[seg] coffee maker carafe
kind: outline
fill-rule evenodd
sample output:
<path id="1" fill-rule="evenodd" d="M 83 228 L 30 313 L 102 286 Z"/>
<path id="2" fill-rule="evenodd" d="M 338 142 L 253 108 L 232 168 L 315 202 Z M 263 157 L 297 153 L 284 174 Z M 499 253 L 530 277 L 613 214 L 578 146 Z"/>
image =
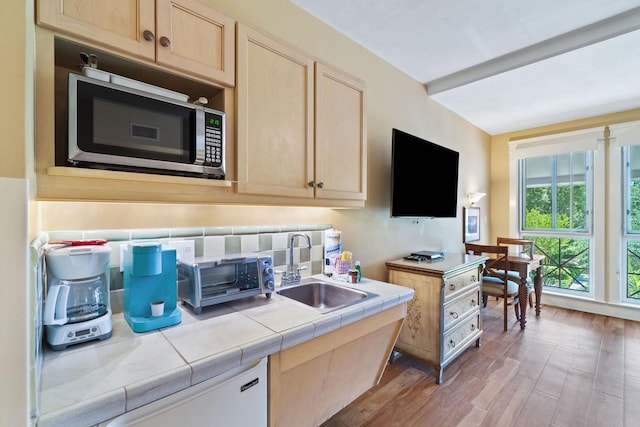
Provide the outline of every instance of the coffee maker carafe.
<path id="1" fill-rule="evenodd" d="M 49 347 L 55 350 L 61 350 L 70 345 L 97 339 L 102 340 L 109 338 L 112 332 L 112 320 L 109 295 L 110 265 L 111 248 L 105 245 L 51 247 L 45 253 L 45 259 L 47 275 L 47 293 L 44 306 L 43 323 L 46 327 L 46 336 Z"/>

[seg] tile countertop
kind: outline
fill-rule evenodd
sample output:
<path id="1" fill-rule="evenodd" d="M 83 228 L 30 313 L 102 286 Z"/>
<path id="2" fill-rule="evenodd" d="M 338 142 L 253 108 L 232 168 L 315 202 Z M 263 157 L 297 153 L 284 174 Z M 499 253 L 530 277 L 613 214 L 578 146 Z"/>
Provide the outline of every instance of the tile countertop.
<path id="1" fill-rule="evenodd" d="M 204 308 L 199 316 L 180 304 L 183 314 L 181 324 L 150 332 L 136 333 L 132 331 L 121 313 L 113 314 L 113 332 L 110 339 L 71 346 L 62 351 L 45 350 L 41 379 L 39 427 L 57 426 L 84 427 L 101 422 L 216 376 L 235 367 L 252 362 L 410 300 L 413 296 L 412 289 L 364 278 L 357 284 L 349 284 L 319 275 L 315 277 L 338 284 L 372 292 L 379 296 L 324 315 L 276 293 L 269 299 L 262 295 Z"/>

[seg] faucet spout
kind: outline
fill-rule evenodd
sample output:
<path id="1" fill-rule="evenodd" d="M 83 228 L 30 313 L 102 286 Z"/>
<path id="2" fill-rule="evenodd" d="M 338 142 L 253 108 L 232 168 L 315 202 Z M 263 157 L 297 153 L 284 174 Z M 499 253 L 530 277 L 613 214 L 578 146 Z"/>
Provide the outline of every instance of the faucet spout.
<path id="1" fill-rule="evenodd" d="M 281 286 L 292 284 L 299 283 L 301 278 L 300 272 L 301 268 L 294 262 L 294 246 L 296 237 L 301 237 L 306 239 L 308 249 L 311 249 L 312 246 L 310 237 L 304 233 L 293 233 L 290 238 L 289 251 L 289 264 L 286 271 L 284 272 L 282 277 Z"/>

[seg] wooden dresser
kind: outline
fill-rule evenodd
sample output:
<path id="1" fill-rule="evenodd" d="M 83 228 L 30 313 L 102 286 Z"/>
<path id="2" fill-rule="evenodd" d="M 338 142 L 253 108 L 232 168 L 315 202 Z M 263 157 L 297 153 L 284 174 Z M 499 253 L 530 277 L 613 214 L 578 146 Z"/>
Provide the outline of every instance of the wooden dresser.
<path id="1" fill-rule="evenodd" d="M 396 344 L 396 350 L 423 360 L 433 366 L 436 371 L 436 383 L 441 384 L 443 369 L 471 345 L 480 346 L 480 338 L 482 334 L 482 325 L 480 312 L 481 290 L 480 277 L 486 257 L 453 253 L 446 253 L 443 259 L 419 262 L 402 259 L 387 262 L 388 273 L 388 282 L 414 289 L 414 299 L 408 303 L 408 313 Z"/>

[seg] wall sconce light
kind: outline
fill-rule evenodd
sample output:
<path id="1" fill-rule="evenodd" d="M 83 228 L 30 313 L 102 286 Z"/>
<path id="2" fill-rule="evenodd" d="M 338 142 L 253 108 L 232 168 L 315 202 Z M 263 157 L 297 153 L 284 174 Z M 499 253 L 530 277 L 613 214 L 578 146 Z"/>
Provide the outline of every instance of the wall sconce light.
<path id="1" fill-rule="evenodd" d="M 479 202 L 486 194 L 487 193 L 473 192 L 469 192 L 471 193 L 467 193 L 468 200 L 471 206 L 475 205 L 475 203 Z"/>

